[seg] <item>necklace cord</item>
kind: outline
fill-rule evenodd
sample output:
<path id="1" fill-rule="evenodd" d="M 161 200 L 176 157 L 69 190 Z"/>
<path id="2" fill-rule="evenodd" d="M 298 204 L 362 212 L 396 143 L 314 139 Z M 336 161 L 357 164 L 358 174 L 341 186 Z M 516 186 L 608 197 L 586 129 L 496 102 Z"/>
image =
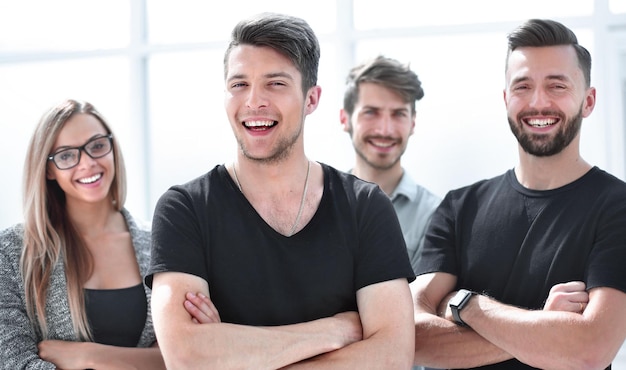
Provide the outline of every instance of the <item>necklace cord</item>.
<path id="1" fill-rule="evenodd" d="M 304 207 L 307 192 L 308 188 L 308 182 L 310 171 L 310 161 L 307 161 L 307 170 L 302 197 L 300 201 L 300 206 L 296 218 L 292 227 L 287 237 L 289 237 L 293 235 L 297 227 L 301 217 Z M 243 194 L 242 187 L 238 178 L 234 163 L 233 164 L 233 171 L 236 183 L 241 193 Z"/>

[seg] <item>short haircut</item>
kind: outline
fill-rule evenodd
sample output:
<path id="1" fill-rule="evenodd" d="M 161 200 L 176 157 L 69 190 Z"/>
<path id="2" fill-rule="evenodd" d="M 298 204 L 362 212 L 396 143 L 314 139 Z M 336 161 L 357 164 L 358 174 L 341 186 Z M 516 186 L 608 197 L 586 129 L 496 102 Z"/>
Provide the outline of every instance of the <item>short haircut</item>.
<path id="1" fill-rule="evenodd" d="M 401 96 L 405 103 L 411 103 L 411 113 L 415 115 L 415 103 L 423 97 L 424 93 L 421 82 L 416 73 L 411 70 L 409 65 L 401 63 L 397 60 L 380 55 L 375 58 L 352 68 L 346 80 L 346 89 L 344 95 L 343 108 L 349 116 L 351 115 L 359 98 L 359 85 L 363 82 L 368 82 L 378 84 L 387 88 L 395 92 Z"/>
<path id="2" fill-rule="evenodd" d="M 225 53 L 224 62 L 224 75 L 228 74 L 228 58 L 233 48 L 242 45 L 265 46 L 271 48 L 290 59 L 302 76 L 302 86 L 304 95 L 312 87 L 317 85 L 317 78 L 320 54 L 320 47 L 317 37 L 306 21 L 298 17 L 275 13 L 262 13 L 251 18 L 239 22 L 233 29 L 230 42 Z"/>
<path id="3" fill-rule="evenodd" d="M 520 47 L 541 47 L 548 46 L 569 45 L 573 46 L 577 55 L 578 64 L 583 73 L 587 88 L 591 83 L 591 56 L 588 50 L 579 44 L 576 36 L 572 30 L 560 23 L 552 20 L 544 19 L 530 19 L 511 32 L 508 36 L 508 49 L 507 53 L 505 71 L 508 67 L 509 56 L 515 50 Z"/>

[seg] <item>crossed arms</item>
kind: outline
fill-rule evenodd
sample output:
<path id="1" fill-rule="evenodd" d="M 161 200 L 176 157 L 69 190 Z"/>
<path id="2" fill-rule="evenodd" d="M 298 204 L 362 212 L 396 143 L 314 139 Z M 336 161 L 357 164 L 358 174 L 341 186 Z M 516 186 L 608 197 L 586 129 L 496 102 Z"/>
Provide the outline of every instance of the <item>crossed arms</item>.
<path id="1" fill-rule="evenodd" d="M 456 284 L 456 276 L 444 273 L 432 273 L 419 276 L 411 285 L 415 305 L 416 363 L 437 367 L 473 367 L 500 362 L 513 358 L 537 368 L 564 369 L 604 369 L 610 364 L 619 350 L 626 336 L 626 294 L 615 289 L 602 287 L 592 289 L 587 293 L 583 282 L 572 282 L 554 285 L 542 310 L 527 310 L 504 304 L 483 295 L 474 296 L 462 312 L 462 318 L 471 328 L 461 328 L 454 323 L 448 305 Z"/>
<path id="2" fill-rule="evenodd" d="M 268 327 L 256 327 L 219 322 L 219 312 L 209 303 L 197 312 L 206 312 L 203 317 L 193 317 L 185 307 L 185 301 L 201 307 L 201 295 L 210 298 L 208 285 L 205 280 L 189 274 L 173 272 L 155 273 L 152 289 L 152 311 L 157 337 L 167 368 L 183 369 L 203 367 L 208 368 L 328 368 L 331 363 L 333 369 L 379 368 L 410 369 L 413 360 L 414 338 L 410 291 L 406 279 L 400 279 L 374 284 L 360 289 L 357 293 L 358 314 L 353 312 L 340 313 L 331 317 L 291 325 Z M 196 295 L 186 295 L 190 292 L 200 293 Z"/>

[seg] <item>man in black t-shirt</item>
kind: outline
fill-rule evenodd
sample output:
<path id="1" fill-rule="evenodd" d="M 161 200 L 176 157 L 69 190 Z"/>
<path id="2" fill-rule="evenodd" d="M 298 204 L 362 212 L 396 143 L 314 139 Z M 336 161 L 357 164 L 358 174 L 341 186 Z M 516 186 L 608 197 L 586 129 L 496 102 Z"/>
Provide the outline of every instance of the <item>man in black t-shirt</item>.
<path id="1" fill-rule="evenodd" d="M 225 107 L 239 147 L 234 163 L 217 166 L 206 174 L 185 184 L 170 188 L 159 200 L 153 217 L 152 262 L 146 283 L 153 288 L 152 311 L 158 342 L 168 368 L 215 368 L 275 369 L 305 362 L 313 367 L 342 368 L 410 369 L 413 358 L 414 339 L 413 312 L 409 284 L 414 278 L 398 220 L 390 201 L 377 186 L 307 158 L 304 151 L 304 119 L 318 106 L 321 90 L 317 83 L 319 44 L 309 25 L 301 19 L 278 14 L 265 14 L 239 23 L 235 28 L 225 56 Z"/>
<path id="2" fill-rule="evenodd" d="M 591 56 L 578 42 L 573 32 L 558 22 L 537 19 L 526 22 L 509 35 L 504 98 L 511 130 L 518 140 L 519 164 L 503 175 L 449 192 L 435 213 L 427 233 L 415 280 L 411 285 L 415 301 L 416 363 L 448 368 L 515 369 L 590 369 L 609 368 L 626 335 L 626 183 L 584 161 L 579 152 L 580 130 L 583 118 L 590 115 L 595 105 L 596 91 L 590 84 Z"/>

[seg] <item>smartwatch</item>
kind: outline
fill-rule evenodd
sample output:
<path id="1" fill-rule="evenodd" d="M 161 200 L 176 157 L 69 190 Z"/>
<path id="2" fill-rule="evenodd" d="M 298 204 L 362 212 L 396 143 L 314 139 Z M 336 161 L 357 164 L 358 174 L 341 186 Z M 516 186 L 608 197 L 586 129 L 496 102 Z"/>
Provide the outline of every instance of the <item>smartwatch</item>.
<path id="1" fill-rule="evenodd" d="M 476 295 L 476 293 L 465 289 L 460 289 L 456 294 L 449 302 L 449 306 L 451 310 L 454 320 L 456 324 L 462 327 L 468 327 L 468 325 L 461 319 L 460 314 L 461 310 L 467 305 L 472 296 Z"/>

